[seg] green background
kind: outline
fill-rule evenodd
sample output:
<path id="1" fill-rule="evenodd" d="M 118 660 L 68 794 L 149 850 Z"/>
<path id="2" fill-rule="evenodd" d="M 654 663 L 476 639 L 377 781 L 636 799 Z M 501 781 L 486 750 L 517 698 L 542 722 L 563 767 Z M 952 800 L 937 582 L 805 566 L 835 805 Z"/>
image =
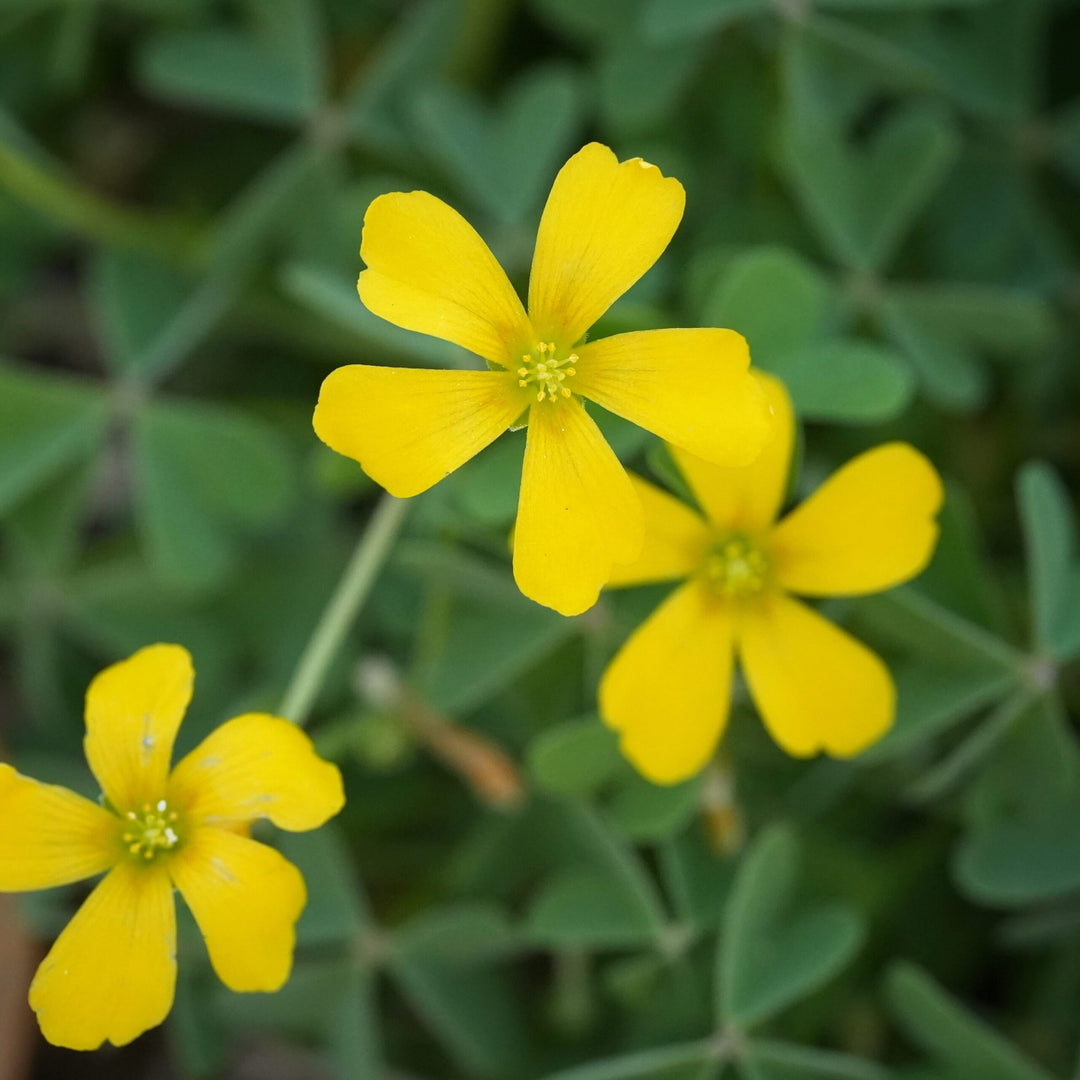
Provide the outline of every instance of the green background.
<path id="1" fill-rule="evenodd" d="M 630 590 L 569 621 L 519 596 L 507 556 L 524 435 L 508 435 L 411 506 L 404 531 L 321 694 L 310 731 L 345 772 L 350 804 L 331 828 L 279 841 L 311 887 L 292 982 L 279 996 L 233 996 L 215 982 L 196 931 L 183 926 L 177 1005 L 165 1028 L 124 1051 L 81 1057 L 41 1047 L 37 1076 L 299 1077 L 656 1080 L 1078 1080 L 1080 1028 L 1080 565 L 1073 517 L 1080 472 L 1080 5 L 1043 0 L 107 0 L 0 0 L 0 645 L 4 744 L 24 773 L 94 792 L 80 755 L 82 693 L 96 670 L 154 640 L 184 643 L 199 672 L 182 748 L 239 711 L 274 708 L 378 495 L 357 466 L 320 446 L 309 425 L 321 378 L 343 362 L 468 366 L 460 349 L 390 327 L 362 309 L 354 291 L 363 208 L 379 192 L 426 188 L 463 211 L 523 287 L 539 212 L 557 167 L 590 137 L 654 162 L 686 185 L 688 211 L 667 255 L 604 319 L 597 333 L 670 325 L 729 325 L 748 335 L 755 363 L 786 378 L 804 423 L 798 493 L 804 494 L 858 450 L 898 437 L 930 455 L 948 481 L 942 540 L 933 565 L 913 586 L 825 610 L 887 657 L 901 689 L 896 730 L 856 762 L 790 761 L 770 743 L 740 687 L 719 773 L 667 790 L 636 779 L 594 714 L 598 673 L 664 590 Z M 521 798 L 509 801 L 433 752 L 430 714 L 481 736 L 481 764 L 500 749 L 515 766 Z M 614 418 L 600 419 L 623 461 L 660 482 L 678 482 L 658 441 Z M 60 928 L 82 894 L 75 888 L 28 899 L 24 911 L 45 940 Z M 379 701 L 373 659 L 409 686 L 407 700 Z"/>

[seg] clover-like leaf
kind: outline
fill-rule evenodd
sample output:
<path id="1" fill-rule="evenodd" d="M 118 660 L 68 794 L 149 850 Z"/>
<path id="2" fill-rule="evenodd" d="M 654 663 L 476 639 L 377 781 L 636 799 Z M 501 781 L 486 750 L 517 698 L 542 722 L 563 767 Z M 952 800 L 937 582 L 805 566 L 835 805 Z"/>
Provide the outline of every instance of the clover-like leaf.
<path id="1" fill-rule="evenodd" d="M 827 119 L 789 121 L 784 130 L 780 161 L 812 225 L 840 263 L 860 271 L 878 270 L 885 267 L 956 160 L 959 149 L 959 138 L 951 122 L 937 110 L 912 106 L 896 114 L 883 124 L 866 146 L 856 146 Z"/>
<path id="2" fill-rule="evenodd" d="M 857 951 L 865 933 L 861 916 L 848 905 L 834 903 L 809 906 L 798 902 L 799 844 L 792 829 L 777 825 L 760 836 L 744 856 L 725 909 L 718 964 L 720 1020 L 744 1028 L 763 1021 L 821 986 L 849 962 Z"/>
<path id="3" fill-rule="evenodd" d="M 1053 470 L 1043 462 L 1031 462 L 1023 467 L 1017 477 L 1017 495 L 1027 554 L 1031 615 L 1038 647 L 1061 659 L 1068 659 L 1080 651 L 1080 561 L 1077 557 L 1076 525 L 1073 511 L 1063 485 Z"/>
<path id="4" fill-rule="evenodd" d="M 704 325 L 730 326 L 746 336 L 756 365 L 783 378 L 801 414 L 808 419 L 839 422 L 870 423 L 892 418 L 908 405 L 915 387 L 909 366 L 886 348 L 840 336 L 836 316 L 837 301 L 828 282 L 811 264 L 793 252 L 775 246 L 753 249 L 730 260 L 704 304 L 701 318 Z"/>
<path id="5" fill-rule="evenodd" d="M 1003 820 L 978 827 L 960 844 L 954 863 L 955 878 L 964 892 L 983 903 L 1009 907 L 1042 903 L 1080 891 L 1080 807 L 1075 801 L 1060 806 L 1037 818 L 1029 820 Z"/>
<path id="6" fill-rule="evenodd" d="M 949 1067 L 951 1075 L 991 1080 L 1051 1080 L 1051 1075 L 1026 1057 L 993 1028 L 970 1013 L 941 988 L 928 974 L 912 964 L 898 963 L 890 970 L 887 981 L 888 997 L 897 1019 L 913 1040 L 923 1047 L 936 1062 Z"/>
<path id="7" fill-rule="evenodd" d="M 586 719 L 567 721 L 549 728 L 538 735 L 529 746 L 527 761 L 530 777 L 539 787 L 551 794 L 582 797 L 591 794 L 614 776 L 623 765 L 616 734 L 603 725 L 595 715 Z"/>
<path id="8" fill-rule="evenodd" d="M 449 86 L 432 86 L 420 90 L 412 101 L 412 115 L 426 152 L 441 163 L 471 197 L 505 224 L 519 224 L 537 210 L 554 173 L 565 157 L 583 116 L 581 84 L 574 70 L 561 64 L 535 68 L 515 82 L 494 109 Z"/>
<path id="9" fill-rule="evenodd" d="M 634 894 L 614 875 L 595 867 L 582 866 L 559 873 L 544 885 L 530 906 L 526 919 L 525 931 L 529 938 L 549 948 L 585 947 L 599 949 L 614 949 L 646 945 L 655 939 L 655 929 Z"/>
<path id="10" fill-rule="evenodd" d="M 74 462 L 89 455 L 103 438 L 109 415 L 108 401 L 100 389 L 91 384 L 23 370 L 7 365 L 0 365 L 0 513 L 4 512 L 39 486 L 49 482 Z"/>
<path id="11" fill-rule="evenodd" d="M 280 518 L 290 503 L 294 481 L 291 459 L 275 431 L 246 413 L 233 408 L 204 404 L 155 401 L 138 412 L 133 429 L 139 519 L 154 562 L 164 581 L 204 587 L 218 580 L 233 565 L 235 531 L 265 528 Z"/>
<path id="12" fill-rule="evenodd" d="M 264 0 L 253 9 L 256 16 L 248 33 L 227 29 L 173 31 L 148 40 L 138 57 L 138 76 L 150 92 L 173 100 L 272 121 L 296 122 L 310 117 L 322 102 L 323 62 L 321 33 L 314 19 L 315 6 L 300 0 Z"/>

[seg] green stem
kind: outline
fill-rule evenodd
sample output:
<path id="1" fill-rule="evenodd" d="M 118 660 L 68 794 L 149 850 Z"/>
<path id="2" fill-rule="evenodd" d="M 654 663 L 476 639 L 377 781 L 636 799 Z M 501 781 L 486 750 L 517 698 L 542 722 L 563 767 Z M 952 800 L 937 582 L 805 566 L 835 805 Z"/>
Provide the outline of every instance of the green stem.
<path id="1" fill-rule="evenodd" d="M 306 722 L 327 671 L 369 593 L 390 551 L 410 503 L 387 494 L 380 501 L 352 556 L 299 661 L 282 701 L 280 714 L 301 726 Z"/>
<path id="2" fill-rule="evenodd" d="M 1027 660 L 1024 653 L 976 624 L 968 621 L 912 589 L 906 588 L 893 591 L 871 599 L 886 610 L 891 606 L 893 611 L 925 625 L 930 633 L 942 634 L 958 644 L 984 657 L 991 662 L 1021 675 L 1025 673 Z"/>
<path id="3" fill-rule="evenodd" d="M 20 200 L 92 240 L 115 245 L 149 250 L 177 259 L 190 260 L 197 251 L 197 241 L 178 224 L 119 206 L 68 182 L 8 144 L 0 142 L 0 186 Z"/>
<path id="4" fill-rule="evenodd" d="M 1007 698 L 941 761 L 924 773 L 909 790 L 910 797 L 922 803 L 940 797 L 990 753 L 1024 713 L 1038 700 L 1039 693 L 1027 687 L 1023 687 Z"/>

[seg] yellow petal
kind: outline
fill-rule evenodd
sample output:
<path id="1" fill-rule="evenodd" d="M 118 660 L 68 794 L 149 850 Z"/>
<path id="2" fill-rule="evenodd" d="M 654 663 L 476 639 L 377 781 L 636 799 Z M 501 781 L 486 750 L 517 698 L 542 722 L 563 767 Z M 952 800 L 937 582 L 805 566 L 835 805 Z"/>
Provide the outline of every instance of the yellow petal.
<path id="1" fill-rule="evenodd" d="M 749 373 L 750 357 L 745 339 L 734 331 L 719 329 L 670 329 L 624 333 L 579 346 L 573 390 L 700 458 L 724 466 L 746 466 L 759 456 L 774 427 L 767 398 L 758 381 Z"/>
<path id="2" fill-rule="evenodd" d="M 576 615 L 592 607 L 615 564 L 632 562 L 643 549 L 642 506 L 627 474 L 578 399 L 542 403 L 531 408 L 514 543 L 514 576 L 521 591 L 533 600 L 567 615 Z"/>
<path id="3" fill-rule="evenodd" d="M 682 217 L 686 197 L 681 184 L 673 178 L 665 178 L 658 168 L 638 158 L 620 163 L 609 148 L 593 142 L 572 156 L 557 175 L 541 219 L 530 277 L 529 314 L 542 340 L 552 340 L 561 348 L 575 344 L 604 311 L 654 264 L 670 241 Z"/>
<path id="4" fill-rule="evenodd" d="M 341 809 L 345 800 L 339 768 L 319 758 L 309 737 L 295 725 L 283 719 L 265 714 L 244 714 L 221 725 L 177 765 L 170 780 L 168 800 L 189 819 L 216 824 L 267 818 L 279 827 L 293 832 L 318 828 Z"/>
<path id="5" fill-rule="evenodd" d="M 11 766 L 0 763 L 0 865 L 0 892 L 37 890 L 74 882 L 101 873 L 115 863 L 120 854 L 118 818 L 94 803 L 64 788 L 39 782 L 20 775 Z"/>
<path id="6" fill-rule="evenodd" d="M 644 545 L 638 558 L 631 563 L 615 565 L 606 586 L 617 587 L 669 581 L 689 576 L 701 565 L 709 539 L 709 530 L 701 517 L 680 500 L 634 474 L 629 474 L 631 482 L 641 501 L 645 522 Z"/>
<path id="7" fill-rule="evenodd" d="M 79 1050 L 96 1050 L 105 1040 L 121 1047 L 162 1022 L 172 1006 L 176 975 L 176 937 L 175 908 L 170 880 L 160 865 L 145 867 L 124 861 L 117 865 L 97 886 L 52 947 L 32 982 L 29 998 L 46 1040 L 56 1045 Z"/>
<path id="8" fill-rule="evenodd" d="M 763 531 L 773 522 L 783 502 L 786 491 L 794 442 L 795 420 L 790 398 L 779 379 L 754 371 L 754 377 L 764 391 L 773 415 L 772 431 L 759 456 L 748 465 L 730 468 L 711 464 L 675 446 L 671 446 L 673 457 L 706 515 L 721 529 L 755 534 Z"/>
<path id="9" fill-rule="evenodd" d="M 916 576 L 929 563 L 940 531 L 934 517 L 942 505 L 944 490 L 940 477 L 927 458 L 908 444 L 892 443 L 867 451 L 846 464 L 776 526 L 770 543 L 779 582 L 793 591 L 816 596 L 865 594 L 889 588 Z"/>
<path id="10" fill-rule="evenodd" d="M 396 497 L 406 498 L 419 494 L 453 472 L 510 427 L 526 408 L 529 397 L 522 393 L 513 374 L 493 371 L 446 371 L 350 365 L 333 371 L 323 383 L 313 420 L 316 435 L 335 451 L 356 460 L 373 479 Z"/>
<path id="11" fill-rule="evenodd" d="M 481 237 L 464 218 L 444 202 L 424 191 L 381 195 L 371 203 L 365 216 L 360 255 L 367 267 L 359 276 L 358 289 L 361 300 L 371 312 L 401 327 L 451 341 L 484 358 L 506 365 L 535 344 L 526 313 L 508 278 Z"/>
<path id="12" fill-rule="evenodd" d="M 175 737 L 192 694 L 194 675 L 190 654 L 178 645 L 159 644 L 143 648 L 124 661 L 110 666 L 95 677 L 87 690 L 85 750 L 90 767 L 112 805 L 119 813 L 160 798 L 166 782 Z"/>
<path id="13" fill-rule="evenodd" d="M 599 688 L 599 711 L 607 725 L 620 733 L 622 752 L 646 778 L 658 784 L 672 784 L 693 776 L 709 761 L 717 746 L 729 714 L 733 660 L 733 622 L 730 608 L 709 594 L 699 581 L 691 581 L 679 588 L 631 636 L 604 673 Z"/>
<path id="14" fill-rule="evenodd" d="M 275 992 L 286 982 L 290 974 L 295 943 L 295 924 L 306 903 L 306 888 L 300 872 L 274 849 L 226 830 L 208 827 L 197 829 L 168 864 L 174 881 L 192 912 L 204 938 L 214 970 L 229 988 L 238 992 Z"/>
<path id="15" fill-rule="evenodd" d="M 788 754 L 805 758 L 823 750 L 834 757 L 853 757 L 885 734 L 892 724 L 895 710 L 895 687 L 888 670 L 879 657 L 861 643 L 799 601 L 782 594 L 773 594 L 756 603 L 744 605 L 739 622 L 739 649 L 741 662 L 754 700 L 771 735 Z"/>

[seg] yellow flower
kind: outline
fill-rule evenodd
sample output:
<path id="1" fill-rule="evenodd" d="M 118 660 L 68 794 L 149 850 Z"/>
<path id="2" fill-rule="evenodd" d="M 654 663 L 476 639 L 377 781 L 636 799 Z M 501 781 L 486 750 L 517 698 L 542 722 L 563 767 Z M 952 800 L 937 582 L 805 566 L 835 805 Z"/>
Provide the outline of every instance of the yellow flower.
<path id="1" fill-rule="evenodd" d="M 317 756 L 307 735 L 283 718 L 247 713 L 223 724 L 169 772 L 174 740 L 191 695 L 194 675 L 189 654 L 180 646 L 159 644 L 143 649 L 98 674 L 86 695 L 86 757 L 106 799 L 104 807 L 63 788 L 34 781 L 0 763 L 0 891 L 29 891 L 67 884 L 106 872 L 40 965 L 30 990 L 30 1003 L 49 1042 L 73 1049 L 96 1049 L 106 1040 L 121 1046 L 164 1020 L 172 1005 L 176 980 L 174 886 L 183 895 L 205 939 L 212 965 L 223 982 L 235 991 L 275 991 L 285 983 L 291 970 L 295 924 L 307 900 L 300 872 L 274 849 L 248 838 L 247 823 L 262 817 L 291 832 L 316 828 L 340 810 L 344 802 L 340 772 Z"/>
<path id="2" fill-rule="evenodd" d="M 530 279 L 528 313 L 484 241 L 456 211 L 426 192 L 393 193 L 375 199 L 365 215 L 358 294 L 372 312 L 402 327 L 449 340 L 489 361 L 490 370 L 420 370 L 353 365 L 336 370 L 324 381 L 314 417 L 315 433 L 331 448 L 354 459 L 393 495 L 411 498 L 458 468 L 510 427 L 528 421 L 528 431 L 514 548 L 514 576 L 524 594 L 569 616 L 592 606 L 613 565 L 634 560 L 643 542 L 642 508 L 627 475 L 581 402 L 585 397 L 707 460 L 726 465 L 747 464 L 756 457 L 772 429 L 766 403 L 748 372 L 749 352 L 741 335 L 721 329 L 672 329 L 623 334 L 584 344 L 585 331 L 661 256 L 682 217 L 685 196 L 680 183 L 639 158 L 620 163 L 609 149 L 593 142 L 571 157 L 555 180 L 539 226 Z"/>
<path id="3" fill-rule="evenodd" d="M 599 690 L 600 712 L 606 723 L 620 734 L 622 750 L 642 774 L 657 783 L 675 783 L 696 774 L 711 757 L 726 725 L 736 651 L 752 696 L 772 737 L 787 753 L 804 758 L 823 750 L 836 757 L 853 757 L 885 733 L 893 723 L 896 690 L 885 664 L 869 649 L 791 595 L 852 596 L 888 589 L 917 575 L 929 561 L 939 533 L 934 517 L 944 499 L 940 477 L 927 459 L 908 444 L 890 443 L 867 451 L 845 465 L 800 506 L 776 523 L 784 497 L 796 430 L 791 403 L 777 380 L 762 378 L 777 415 L 776 435 L 754 464 L 742 469 L 717 468 L 673 448 L 674 457 L 705 516 L 640 478 L 633 478 L 646 509 L 647 535 L 641 558 L 617 573 L 613 586 L 687 579 L 629 639 L 604 673 Z"/>

